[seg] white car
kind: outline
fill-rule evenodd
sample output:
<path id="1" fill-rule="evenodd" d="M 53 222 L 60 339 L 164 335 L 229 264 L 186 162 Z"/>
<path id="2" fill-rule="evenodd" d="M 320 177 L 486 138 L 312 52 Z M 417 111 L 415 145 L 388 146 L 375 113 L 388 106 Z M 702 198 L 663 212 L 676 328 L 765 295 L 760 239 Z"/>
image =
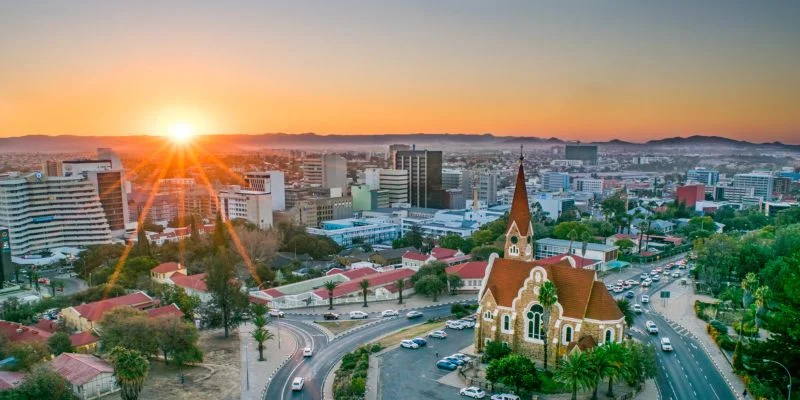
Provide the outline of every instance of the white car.
<path id="1" fill-rule="evenodd" d="M 648 279 L 645 279 L 641 284 L 641 286 L 645 287 L 649 287 L 651 285 L 652 281 L 649 277 Z"/>
<path id="2" fill-rule="evenodd" d="M 466 363 L 472 360 L 470 357 L 462 353 L 456 353 L 450 356 L 458 359 Z"/>
<path id="3" fill-rule="evenodd" d="M 634 304 L 632 308 L 635 313 L 639 314 L 643 313 L 643 309 L 641 305 L 639 304 Z"/>
<path id="4" fill-rule="evenodd" d="M 625 284 L 630 285 L 637 285 L 640 283 L 634 280 L 630 279 L 625 281 Z"/>
<path id="5" fill-rule="evenodd" d="M 285 317 L 285 313 L 282 311 L 278 309 L 272 309 L 269 311 L 269 315 L 272 317 L 276 317 L 281 318 Z"/>
<path id="6" fill-rule="evenodd" d="M 475 326 L 475 321 L 462 319 L 462 320 L 457 321 L 463 324 L 465 328 L 474 328 Z"/>
<path id="7" fill-rule="evenodd" d="M 453 320 L 450 320 L 446 321 L 445 326 L 450 329 L 454 329 L 461 330 L 465 329 L 467 327 L 460 321 Z"/>
<path id="8" fill-rule="evenodd" d="M 473 386 L 474 387 L 469 387 L 461 389 L 459 393 L 461 396 L 465 396 L 473 398 L 481 399 L 485 397 L 486 393 L 481 389 Z"/>
<path id="9" fill-rule="evenodd" d="M 294 391 L 299 391 L 303 389 L 304 383 L 304 378 L 300 377 L 295 377 L 292 382 L 291 386 L 291 390 Z"/>
<path id="10" fill-rule="evenodd" d="M 614 293 L 622 293 L 624 290 L 622 286 L 615 286 L 614 289 Z"/>
<path id="11" fill-rule="evenodd" d="M 680 273 L 677 271 L 676 271 L 672 273 L 672 277 L 675 278 L 676 278 L 680 277 Z"/>
<path id="12" fill-rule="evenodd" d="M 419 348 L 419 345 L 412 340 L 405 339 L 407 340 L 401 340 L 400 346 L 404 348 L 415 349 Z"/>
<path id="13" fill-rule="evenodd" d="M 312 349 L 309 347 L 305 347 L 303 350 L 303 357 L 312 357 L 313 353 Z"/>
<path id="14" fill-rule="evenodd" d="M 651 334 L 658 334 L 658 329 L 656 325 L 653 321 L 649 320 L 645 323 L 647 331 Z"/>
<path id="15" fill-rule="evenodd" d="M 364 319 L 368 318 L 368 314 L 362 311 L 352 311 L 349 313 L 349 317 L 352 319 Z"/>
<path id="16" fill-rule="evenodd" d="M 519 396 L 512 394 L 505 393 L 501 394 L 496 394 L 491 396 L 490 399 L 493 400 L 520 400 Z"/>
<path id="17" fill-rule="evenodd" d="M 649 299 L 649 295 L 642 295 L 641 298 L 641 303 L 645 304 L 648 303 L 649 303 L 650 297 Z"/>
<path id="18" fill-rule="evenodd" d="M 381 317 L 386 317 L 397 316 L 399 315 L 398 311 L 394 310 L 385 310 L 381 313 Z"/>
<path id="19" fill-rule="evenodd" d="M 668 337 L 665 337 L 661 338 L 661 345 L 662 351 L 669 352 L 673 350 L 670 340 Z"/>
<path id="20" fill-rule="evenodd" d="M 428 336 L 432 338 L 444 339 L 447 337 L 447 333 L 445 331 L 441 330 L 437 330 L 430 333 Z"/>

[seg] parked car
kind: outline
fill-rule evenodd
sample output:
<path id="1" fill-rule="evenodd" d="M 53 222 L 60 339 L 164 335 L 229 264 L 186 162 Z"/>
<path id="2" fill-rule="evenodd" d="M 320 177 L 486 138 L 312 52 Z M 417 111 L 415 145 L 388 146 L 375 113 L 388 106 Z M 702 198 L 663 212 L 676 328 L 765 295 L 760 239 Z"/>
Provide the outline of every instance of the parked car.
<path id="1" fill-rule="evenodd" d="M 639 278 L 643 280 L 648 278 L 649 276 L 649 274 L 647 273 L 643 273 L 639 276 L 641 277 Z"/>
<path id="2" fill-rule="evenodd" d="M 630 279 L 625 281 L 625 283 L 629 285 L 637 285 L 640 283 L 635 280 Z"/>
<path id="3" fill-rule="evenodd" d="M 269 311 L 269 315 L 272 317 L 282 318 L 285 317 L 285 313 L 282 311 L 278 309 L 272 309 Z"/>
<path id="4" fill-rule="evenodd" d="M 406 316 L 408 319 L 412 319 L 419 318 L 423 316 L 423 313 L 418 311 L 411 311 L 407 313 Z"/>
<path id="5" fill-rule="evenodd" d="M 444 339 L 447 337 L 447 333 L 445 331 L 441 330 L 437 330 L 430 333 L 428 336 L 432 338 L 443 339 Z"/>
<path id="6" fill-rule="evenodd" d="M 303 350 L 303 357 L 311 357 L 313 356 L 313 352 L 311 348 L 309 347 L 305 347 Z"/>
<path id="7" fill-rule="evenodd" d="M 300 391 L 303 389 L 304 383 L 304 378 L 300 377 L 295 377 L 292 382 L 291 386 L 291 390 L 294 391 Z"/>
<path id="8" fill-rule="evenodd" d="M 672 273 L 672 277 L 675 278 L 677 278 L 681 276 L 681 274 L 677 271 L 676 271 Z"/>
<path id="9" fill-rule="evenodd" d="M 618 280 L 615 285 L 616 286 L 622 286 L 624 285 L 624 281 L 622 280 Z"/>
<path id="10" fill-rule="evenodd" d="M 419 348 L 419 345 L 412 340 L 406 339 L 401 341 L 400 346 L 404 348 L 415 349 Z"/>
<path id="11" fill-rule="evenodd" d="M 349 314 L 350 319 L 367 319 L 369 315 L 365 312 L 361 311 L 351 311 Z"/>
<path id="12" fill-rule="evenodd" d="M 398 311 L 394 310 L 385 310 L 381 313 L 381 317 L 388 317 L 397 316 L 399 315 Z"/>
<path id="13" fill-rule="evenodd" d="M 641 305 L 640 304 L 636 304 L 634 305 L 633 306 L 633 311 L 638 314 L 639 314 L 643 313 L 643 309 Z"/>
<path id="14" fill-rule="evenodd" d="M 496 394 L 491 396 L 490 399 L 493 400 L 520 400 L 520 397 L 513 394 L 504 393 L 500 394 Z"/>
<path id="15" fill-rule="evenodd" d="M 437 368 L 446 370 L 451 371 L 452 371 L 456 370 L 458 366 L 455 364 L 449 362 L 449 361 L 443 359 L 438 361 L 437 360 L 436 366 Z"/>
<path id="16" fill-rule="evenodd" d="M 625 290 L 620 286 L 615 286 L 614 289 L 614 293 L 621 293 Z"/>
<path id="17" fill-rule="evenodd" d="M 476 323 L 475 322 L 474 320 L 470 320 L 463 319 L 458 321 L 459 322 L 461 322 L 464 326 L 466 328 L 474 328 Z"/>
<path id="18" fill-rule="evenodd" d="M 471 387 L 464 388 L 459 391 L 460 396 L 465 396 L 473 398 L 481 399 L 485 397 L 486 396 L 485 392 L 481 389 L 473 386 Z"/>
<path id="19" fill-rule="evenodd" d="M 328 312 L 322 315 L 325 320 L 337 320 L 341 317 L 340 316 L 338 313 Z"/>
<path id="20" fill-rule="evenodd" d="M 427 346 L 427 341 L 424 339 L 420 337 L 418 337 L 411 340 L 419 346 L 419 347 L 423 347 Z"/>
<path id="21" fill-rule="evenodd" d="M 461 360 L 465 362 L 465 363 L 471 361 L 471 358 L 462 353 L 456 353 L 450 356 Z"/>
<path id="22" fill-rule="evenodd" d="M 445 360 L 456 365 L 461 366 L 465 364 L 465 362 L 457 358 L 451 356 L 449 357 L 445 357 L 441 359 L 444 360 Z"/>
<path id="23" fill-rule="evenodd" d="M 641 298 L 641 304 L 642 302 L 644 304 L 649 303 L 649 295 L 642 295 Z"/>
<path id="24" fill-rule="evenodd" d="M 466 327 L 461 321 L 451 320 L 447 320 L 445 324 L 446 328 L 452 329 L 461 330 L 465 329 Z"/>
<path id="25" fill-rule="evenodd" d="M 632 291 L 628 291 L 625 296 L 626 298 L 631 299 L 635 297 L 634 293 Z"/>
<path id="26" fill-rule="evenodd" d="M 626 282 L 626 284 L 625 282 L 622 286 L 622 288 L 625 290 L 631 289 L 632 285 L 631 285 Z"/>
<path id="27" fill-rule="evenodd" d="M 659 275 L 655 275 L 651 278 L 653 282 L 658 282 L 660 281 L 660 277 Z"/>
<path id="28" fill-rule="evenodd" d="M 662 337 L 661 340 L 661 345 L 662 351 L 669 352 L 673 351 L 673 347 L 672 346 L 669 338 L 667 337 Z"/>
<path id="29" fill-rule="evenodd" d="M 653 334 L 658 334 L 658 329 L 656 325 L 653 321 L 649 320 L 645 323 L 648 333 Z"/>

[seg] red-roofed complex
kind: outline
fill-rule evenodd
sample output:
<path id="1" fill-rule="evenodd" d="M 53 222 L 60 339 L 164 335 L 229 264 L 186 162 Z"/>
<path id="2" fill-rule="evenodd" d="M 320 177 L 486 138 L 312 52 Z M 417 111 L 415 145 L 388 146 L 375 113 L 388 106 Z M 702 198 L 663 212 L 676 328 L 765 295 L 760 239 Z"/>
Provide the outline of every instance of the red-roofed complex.
<path id="1" fill-rule="evenodd" d="M 211 299 L 208 292 L 205 280 L 206 274 L 204 273 L 200 274 L 188 275 L 186 267 L 176 263 L 164 263 L 152 269 L 151 274 L 152 279 L 160 283 L 168 285 L 173 285 L 181 287 L 190 295 L 197 295 L 204 303 Z"/>
<path id="2" fill-rule="evenodd" d="M 171 262 L 163 263 L 151 269 L 151 279 L 157 282 L 161 283 L 165 283 L 165 281 L 173 275 L 177 273 L 181 274 L 186 275 L 186 267 L 179 263 Z"/>
<path id="3" fill-rule="evenodd" d="M 70 336 L 70 342 L 73 347 L 77 352 L 84 353 L 93 353 L 96 349 L 99 339 L 95 334 L 86 331 L 82 331 L 77 333 Z"/>
<path id="4" fill-rule="evenodd" d="M 154 317 L 175 316 L 181 318 L 185 315 L 184 314 L 175 303 L 147 310 L 146 311 L 149 317 Z"/>
<path id="5" fill-rule="evenodd" d="M 14 322 L 4 321 L 0 320 L 0 335 L 6 337 L 9 342 L 16 343 L 37 342 L 45 344 L 52 333 L 35 327 L 27 326 Z"/>
<path id="6" fill-rule="evenodd" d="M 465 254 L 459 250 L 455 250 L 439 247 L 437 246 L 432 249 L 430 254 L 426 255 L 415 251 L 407 251 L 402 257 L 402 263 L 403 267 L 416 270 L 429 263 L 436 261 L 442 262 L 451 266 L 470 260 L 470 256 Z"/>
<path id="7" fill-rule="evenodd" d="M 598 344 L 622 341 L 625 318 L 604 284 L 598 280 L 594 268 L 596 261 L 573 255 L 560 254 L 538 260 L 534 259 L 533 235 L 522 163 L 520 164 L 505 241 L 504 258 L 499 258 L 495 253 L 490 257 L 479 296 L 478 323 L 475 330 L 475 347 L 478 352 L 482 352 L 488 340 L 497 340 L 509 344 L 515 353 L 526 355 L 537 361 L 543 360 L 545 351 L 556 357 L 563 357 L 568 351 L 584 351 Z M 557 302 L 551 307 L 549 320 L 544 320 L 545 309 L 540 300 L 540 291 L 545 282 L 551 282 L 557 291 Z"/>
<path id="8" fill-rule="evenodd" d="M 344 270 L 337 268 L 332 269 L 325 274 L 329 276 L 337 273 L 343 275 L 352 280 L 361 278 L 365 276 L 374 274 L 378 272 L 378 271 L 370 267 L 365 268 L 361 268 L 348 270 Z"/>
<path id="9" fill-rule="evenodd" d="M 72 329 L 83 331 L 93 330 L 104 314 L 114 308 L 121 306 L 128 306 L 143 310 L 155 307 L 159 304 L 158 300 L 152 298 L 142 291 L 126 295 L 63 309 L 62 314 L 68 327 Z"/>
<path id="10" fill-rule="evenodd" d="M 359 300 L 361 295 L 361 289 L 360 284 L 362 280 L 366 280 L 371 284 L 368 292 L 377 297 L 387 296 L 380 291 L 383 287 L 393 283 L 402 278 L 407 279 L 413 275 L 415 271 L 405 268 L 401 268 L 390 271 L 377 273 L 361 277 L 338 285 L 333 292 L 333 297 L 336 298 L 350 297 Z M 313 294 L 324 301 L 330 297 L 328 291 L 323 287 L 314 291 Z"/>
<path id="11" fill-rule="evenodd" d="M 0 391 L 4 390 L 11 389 L 18 387 L 22 382 L 24 378 L 24 373 L 5 371 L 0 371 Z"/>
<path id="12" fill-rule="evenodd" d="M 459 276 L 462 280 L 463 286 L 458 290 L 462 292 L 473 292 L 477 293 L 480 289 L 485 276 L 488 263 L 487 261 L 471 261 L 448 267 L 446 271 L 448 275 L 454 274 Z"/>
<path id="13" fill-rule="evenodd" d="M 86 354 L 68 353 L 63 353 L 50 362 L 50 368 L 61 376 L 71 384 L 74 394 L 81 399 L 88 399 L 95 398 L 118 391 L 119 388 L 113 375 L 114 369 L 110 364 L 96 356 Z"/>

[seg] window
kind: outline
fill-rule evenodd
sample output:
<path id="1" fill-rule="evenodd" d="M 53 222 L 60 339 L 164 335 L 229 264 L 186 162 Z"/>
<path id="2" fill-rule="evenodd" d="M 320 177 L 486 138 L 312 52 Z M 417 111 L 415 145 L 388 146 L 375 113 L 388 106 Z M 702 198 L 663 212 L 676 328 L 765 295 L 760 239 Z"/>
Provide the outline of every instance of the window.
<path id="1" fill-rule="evenodd" d="M 512 236 L 511 239 L 510 238 L 512 244 L 517 244 L 518 242 L 518 237 L 516 236 Z"/>
<path id="2" fill-rule="evenodd" d="M 505 315 L 503 318 L 503 330 L 508 331 L 510 330 L 510 317 L 509 315 Z"/>
<path id="3" fill-rule="evenodd" d="M 528 236 L 527 239 L 527 243 L 530 244 L 532 243 L 532 236 Z"/>
<path id="4" fill-rule="evenodd" d="M 571 326 L 567 325 L 564 330 L 564 341 L 563 339 L 564 344 L 568 344 L 568 343 L 572 342 L 573 331 Z"/>
<path id="5" fill-rule="evenodd" d="M 493 317 L 492 312 L 490 311 L 485 311 L 483 315 L 484 319 L 489 319 L 490 321 Z"/>
<path id="6" fill-rule="evenodd" d="M 605 333 L 605 338 L 604 343 L 608 343 L 613 341 L 613 331 L 612 329 L 608 329 Z"/>
<path id="7" fill-rule="evenodd" d="M 542 306 L 538 304 L 534 304 L 526 314 L 527 320 L 527 334 L 526 332 L 528 338 L 540 340 L 543 339 L 542 315 L 544 310 Z"/>

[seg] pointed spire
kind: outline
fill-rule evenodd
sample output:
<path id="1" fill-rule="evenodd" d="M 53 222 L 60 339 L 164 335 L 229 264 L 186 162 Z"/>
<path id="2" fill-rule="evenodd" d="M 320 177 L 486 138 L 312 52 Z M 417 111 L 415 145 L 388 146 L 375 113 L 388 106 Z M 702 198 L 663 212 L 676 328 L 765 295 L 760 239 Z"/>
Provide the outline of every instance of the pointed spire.
<path id="1" fill-rule="evenodd" d="M 526 180 L 524 174 L 522 150 L 520 156 L 520 163 L 515 185 L 515 190 L 512 202 L 509 219 L 509 223 L 508 227 L 510 227 L 512 223 L 516 222 L 517 227 L 521 235 L 528 235 L 531 218 L 526 187 Z"/>
<path id="2" fill-rule="evenodd" d="M 520 156 L 519 161 L 520 159 L 520 166 L 523 162 L 524 158 L 523 150 L 523 146 L 524 145 L 520 144 Z"/>

